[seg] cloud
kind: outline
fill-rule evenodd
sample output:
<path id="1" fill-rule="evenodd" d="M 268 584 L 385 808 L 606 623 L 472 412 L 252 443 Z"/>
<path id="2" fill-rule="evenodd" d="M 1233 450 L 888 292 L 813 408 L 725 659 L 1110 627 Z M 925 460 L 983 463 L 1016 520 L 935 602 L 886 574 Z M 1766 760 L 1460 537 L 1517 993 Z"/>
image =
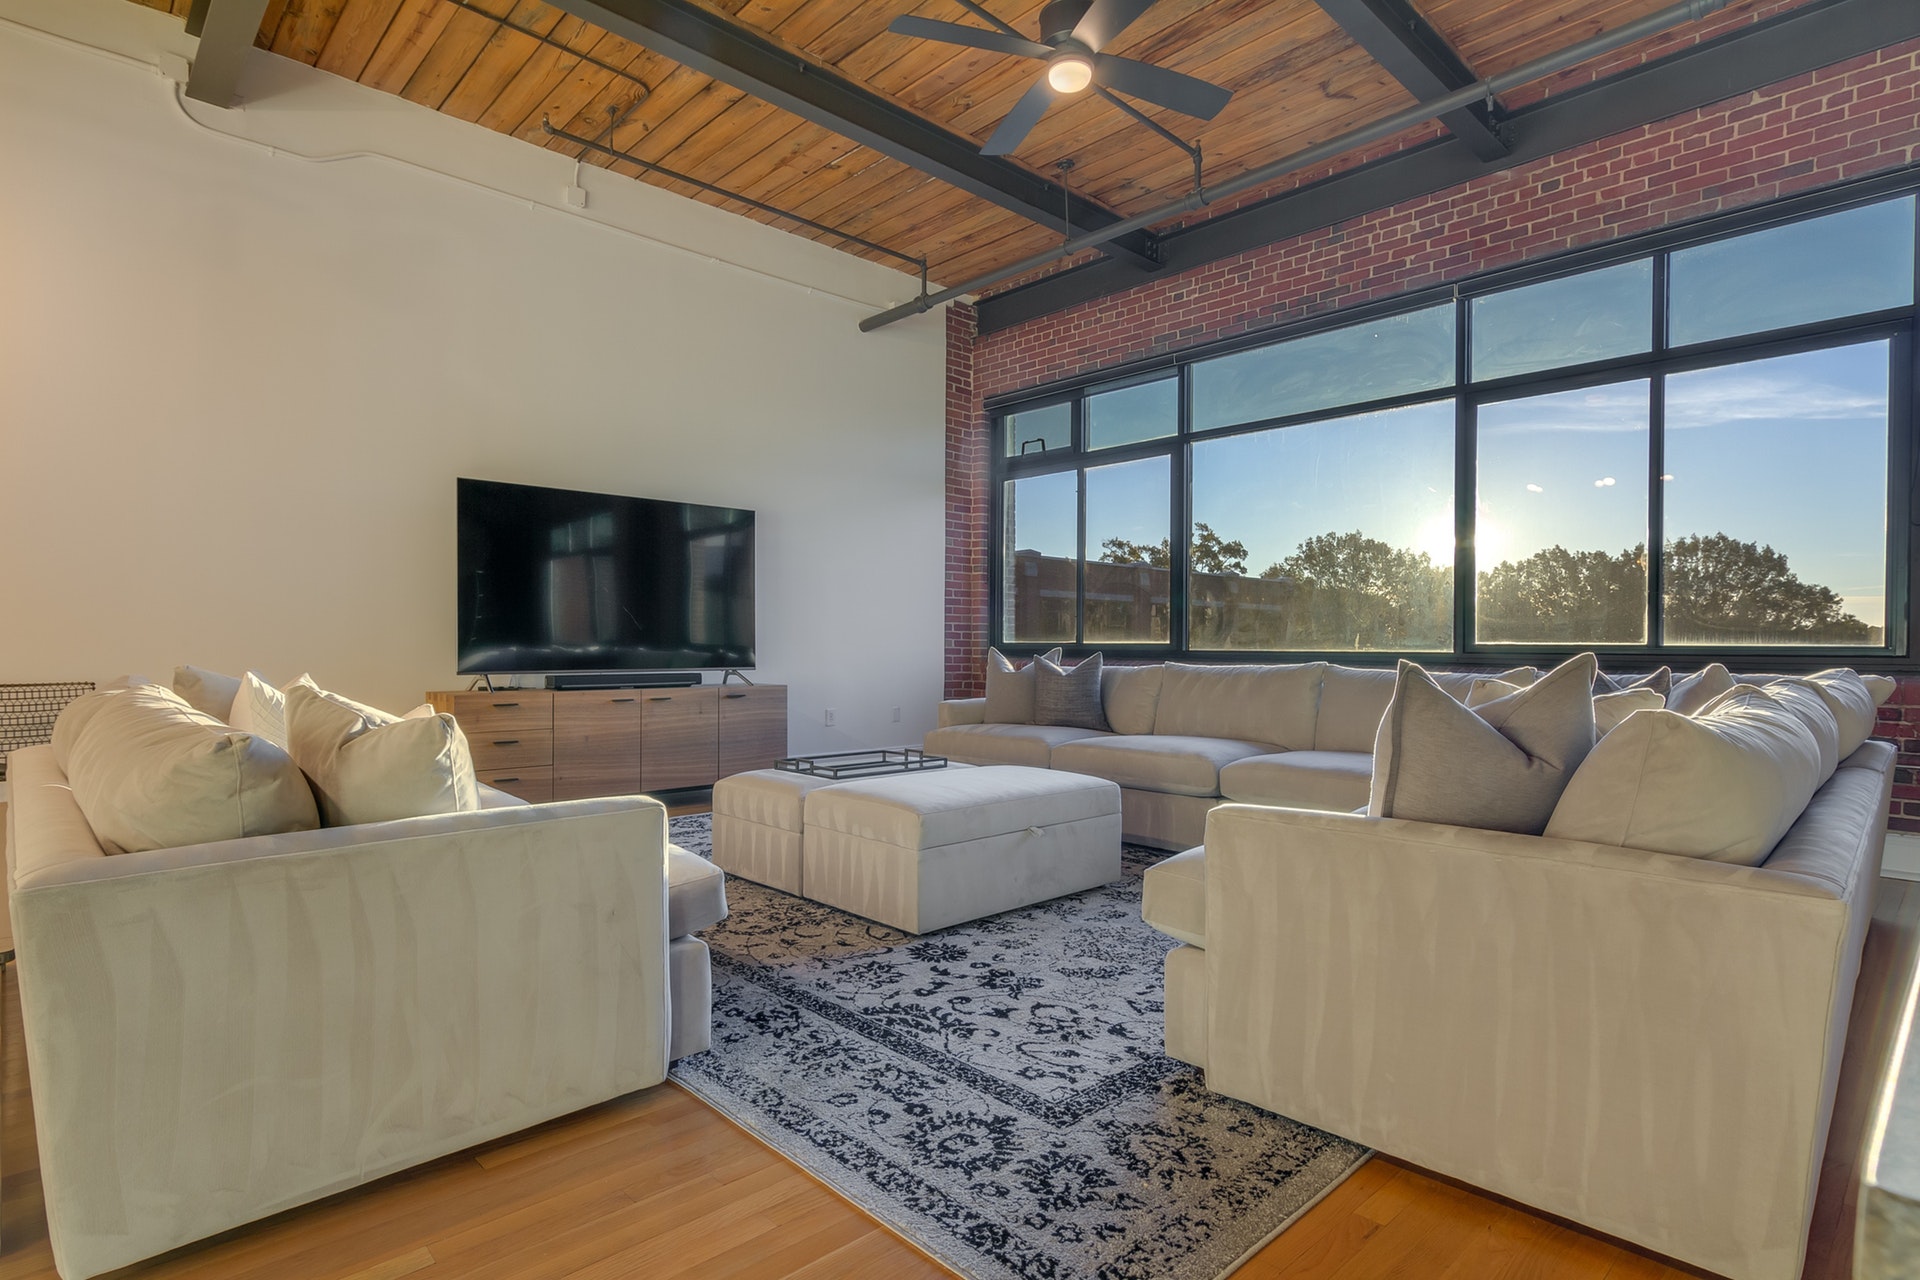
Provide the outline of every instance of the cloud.
<path id="1" fill-rule="evenodd" d="M 1669 429 L 1686 429 L 1752 421 L 1794 421 L 1885 420 L 1889 408 L 1885 384 L 1875 387 L 1851 385 L 1787 373 L 1768 373 L 1745 367 L 1683 375 L 1669 380 L 1666 419 Z"/>

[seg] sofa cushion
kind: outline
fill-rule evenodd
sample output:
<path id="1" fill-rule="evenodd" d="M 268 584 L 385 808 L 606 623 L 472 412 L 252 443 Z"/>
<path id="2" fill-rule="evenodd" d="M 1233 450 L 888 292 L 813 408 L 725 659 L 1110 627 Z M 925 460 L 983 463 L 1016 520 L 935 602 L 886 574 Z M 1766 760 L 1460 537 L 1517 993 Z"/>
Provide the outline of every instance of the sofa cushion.
<path id="1" fill-rule="evenodd" d="M 1892 677 L 1876 674 L 1862 674 L 1860 677 L 1873 699 L 1876 707 L 1885 705 L 1899 686 L 1897 680 Z"/>
<path id="2" fill-rule="evenodd" d="M 1372 752 L 1315 750 L 1262 755 L 1234 761 L 1220 769 L 1220 795 L 1236 802 L 1345 813 L 1368 804 L 1373 762 Z"/>
<path id="3" fill-rule="evenodd" d="M 1839 722 L 1831 706 L 1818 687 L 1803 679 L 1783 678 L 1763 686 L 1783 707 L 1795 713 L 1813 736 L 1820 755 L 1820 784 L 1824 783 L 1836 771 L 1843 756 L 1841 750 L 1842 737 Z M 1710 709 L 1728 698 L 1737 698 L 1741 690 L 1752 686 L 1738 685 L 1702 710 Z"/>
<path id="4" fill-rule="evenodd" d="M 989 723 L 1033 724 L 1036 666 L 1034 662 L 1018 665 L 994 648 L 990 648 L 985 670 L 985 721 Z M 1061 650 L 1056 648 L 1041 656 L 1056 661 L 1061 658 Z"/>
<path id="5" fill-rule="evenodd" d="M 287 692 L 287 728 L 291 755 L 310 780 L 327 826 L 344 826 L 479 809 L 478 785 L 466 738 L 451 715 L 427 713 L 400 718 L 334 694 L 296 683 Z"/>
<path id="6" fill-rule="evenodd" d="M 1749 865 L 1762 863 L 1820 785 L 1821 752 L 1801 716 L 1759 686 L 1732 691 L 1692 718 L 1665 709 L 1635 715 L 1597 744 L 1566 789 L 1545 830 L 1548 836 Z"/>
<path id="7" fill-rule="evenodd" d="M 1153 732 L 1157 705 L 1162 685 L 1163 669 L 1160 664 L 1129 667 L 1104 666 L 1101 676 L 1103 709 L 1111 732 L 1128 735 L 1149 734 Z"/>
<path id="8" fill-rule="evenodd" d="M 261 738 L 236 731 L 167 690 L 151 685 L 102 693 L 69 743 L 64 770 L 75 799 L 103 849 L 110 853 L 145 851 L 317 828 L 320 820 L 305 778 L 286 753 Z"/>
<path id="9" fill-rule="evenodd" d="M 1544 829 L 1564 788 L 1596 741 L 1591 692 L 1596 662 L 1590 652 L 1569 660 L 1531 686 L 1471 710 L 1445 693 L 1416 663 L 1401 661 L 1397 688 L 1377 737 L 1368 810 L 1370 815 L 1537 835 Z"/>
<path id="10" fill-rule="evenodd" d="M 1166 664 L 1153 728 L 1156 735 L 1215 738 L 1274 744 L 1270 749 L 1301 750 L 1312 749 L 1325 662 L 1281 666 Z"/>
<path id="11" fill-rule="evenodd" d="M 1102 662 L 1100 653 L 1093 653 L 1071 669 L 1044 655 L 1032 663 L 1034 680 L 1034 724 L 1073 727 L 1106 732 L 1110 727 L 1103 711 L 1101 682 Z"/>
<path id="12" fill-rule="evenodd" d="M 1316 721 L 1313 750 L 1327 752 L 1364 752 L 1370 757 L 1380 722 L 1392 697 L 1397 674 L 1393 668 L 1357 668 L 1329 663 L 1324 672 L 1322 692 Z"/>
<path id="13" fill-rule="evenodd" d="M 1142 893 L 1142 918 L 1151 927 L 1168 937 L 1202 948 L 1206 945 L 1206 908 L 1205 851 L 1203 846 L 1185 850 L 1150 867 L 1145 874 Z"/>
<path id="14" fill-rule="evenodd" d="M 1640 688 L 1597 695 L 1593 700 L 1596 728 L 1596 738 L 1603 737 L 1636 711 L 1663 709 L 1665 701 L 1656 689 Z"/>
<path id="15" fill-rule="evenodd" d="M 1695 714 L 1716 698 L 1735 687 L 1736 681 L 1723 663 L 1709 663 L 1698 672 L 1675 681 L 1665 700 L 1667 709 L 1690 715 Z"/>
<path id="16" fill-rule="evenodd" d="M 233 702 L 241 690 L 241 677 L 230 676 L 189 665 L 180 665 L 175 668 L 172 690 L 191 706 L 225 723 L 230 720 Z"/>
<path id="17" fill-rule="evenodd" d="M 1105 736 L 1064 743 L 1053 750 L 1052 768 L 1108 779 L 1124 787 L 1147 791 L 1203 797 L 1219 796 L 1219 772 L 1221 767 L 1241 758 L 1273 752 L 1271 744 L 1222 738 L 1159 734 L 1149 735 Z"/>
<path id="18" fill-rule="evenodd" d="M 1055 748 L 1065 743 L 1102 736 L 1096 731 L 1064 726 L 1004 724 L 965 724 L 931 730 L 922 741 L 927 752 L 965 763 L 979 765 L 1017 765 L 1048 769 Z"/>
<path id="19" fill-rule="evenodd" d="M 725 893 L 725 877 L 722 869 L 705 859 L 669 842 L 666 862 L 668 925 L 668 938 L 676 938 L 710 928 L 726 917 L 728 910 Z"/>
<path id="20" fill-rule="evenodd" d="M 1835 668 L 1807 675 L 1743 674 L 1735 677 L 1740 684 L 1769 686 L 1784 681 L 1802 682 L 1815 689 L 1834 713 L 1840 730 L 1840 757 L 1847 757 L 1872 735 L 1877 723 L 1877 705 L 1874 693 L 1859 674 L 1848 668 Z"/>

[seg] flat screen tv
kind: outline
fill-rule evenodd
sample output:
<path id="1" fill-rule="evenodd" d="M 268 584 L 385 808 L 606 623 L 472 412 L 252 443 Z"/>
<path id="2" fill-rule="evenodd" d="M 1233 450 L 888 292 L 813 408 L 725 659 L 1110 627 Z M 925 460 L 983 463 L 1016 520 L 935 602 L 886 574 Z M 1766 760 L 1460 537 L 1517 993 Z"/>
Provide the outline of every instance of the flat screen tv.
<path id="1" fill-rule="evenodd" d="M 619 672 L 711 668 L 751 668 L 755 661 L 754 511 L 460 478 L 458 482 L 458 662 L 461 673 Z"/>

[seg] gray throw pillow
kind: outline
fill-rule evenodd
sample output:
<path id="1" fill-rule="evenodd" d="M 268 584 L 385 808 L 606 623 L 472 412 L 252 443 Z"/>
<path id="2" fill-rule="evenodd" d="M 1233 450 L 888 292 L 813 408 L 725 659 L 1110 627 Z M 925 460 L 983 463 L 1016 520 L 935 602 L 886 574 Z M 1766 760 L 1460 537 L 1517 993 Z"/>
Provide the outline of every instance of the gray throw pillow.
<path id="1" fill-rule="evenodd" d="M 1035 683 L 1034 723 L 1102 731 L 1109 731 L 1110 727 L 1103 710 L 1101 695 L 1102 656 L 1095 652 L 1072 668 L 1065 668 L 1055 659 L 1043 656 L 1033 664 Z"/>
<path id="2" fill-rule="evenodd" d="M 1035 664 L 1019 666 L 995 649 L 990 647 L 985 674 L 985 694 L 984 723 L 1034 724 Z M 1057 661 L 1061 656 L 1062 651 L 1057 647 L 1040 656 Z"/>
<path id="3" fill-rule="evenodd" d="M 1628 675 L 1612 675 L 1596 672 L 1592 691 L 1595 695 L 1640 688 L 1651 688 L 1665 698 L 1673 691 L 1673 679 L 1670 667 L 1663 666 L 1649 674 L 1638 678 Z"/>
<path id="4" fill-rule="evenodd" d="M 1576 656 L 1528 687 L 1470 709 L 1449 695 L 1416 663 L 1400 661 L 1395 691 L 1376 737 L 1369 815 L 1530 834 L 1542 834 L 1575 770 L 1593 748 L 1596 732 L 1591 690 L 1598 662 L 1591 653 Z"/>

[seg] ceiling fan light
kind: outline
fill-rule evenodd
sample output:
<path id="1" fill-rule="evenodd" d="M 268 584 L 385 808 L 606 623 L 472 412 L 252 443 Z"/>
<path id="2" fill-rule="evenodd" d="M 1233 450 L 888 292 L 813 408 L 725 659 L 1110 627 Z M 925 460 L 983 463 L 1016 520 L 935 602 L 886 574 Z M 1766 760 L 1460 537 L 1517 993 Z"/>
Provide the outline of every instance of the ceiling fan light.
<path id="1" fill-rule="evenodd" d="M 1084 91 L 1091 85 L 1093 78 L 1093 67 L 1089 59 L 1077 53 L 1065 53 L 1056 56 L 1049 61 L 1046 75 L 1048 83 L 1055 91 L 1064 94 L 1074 94 Z"/>

